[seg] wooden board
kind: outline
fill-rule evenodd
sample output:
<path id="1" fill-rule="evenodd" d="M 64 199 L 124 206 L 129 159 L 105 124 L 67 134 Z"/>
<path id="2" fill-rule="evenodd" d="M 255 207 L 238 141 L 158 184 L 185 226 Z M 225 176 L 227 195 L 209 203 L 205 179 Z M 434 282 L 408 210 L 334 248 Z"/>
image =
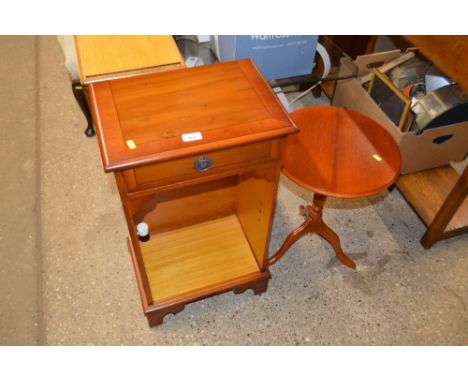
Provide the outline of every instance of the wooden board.
<path id="1" fill-rule="evenodd" d="M 203 66 L 90 84 L 89 89 L 91 108 L 93 112 L 104 165 L 106 171 L 121 170 L 208 152 L 284 136 L 296 132 L 296 128 L 281 104 L 252 61 L 248 59 Z M 196 140 L 184 139 L 185 134 L 195 133 L 199 136 Z"/>
<path id="2" fill-rule="evenodd" d="M 131 207 L 134 212 L 134 222 L 137 224 L 143 221 L 149 225 L 151 233 L 156 234 L 177 229 L 191 225 L 215 219 L 234 214 L 236 211 L 236 204 L 238 191 L 238 187 L 236 181 L 236 175 L 229 177 L 191 185 L 185 187 L 157 193 L 141 198 L 130 199 L 127 203 Z"/>
<path id="3" fill-rule="evenodd" d="M 120 74 L 138 70 L 152 70 L 166 66 L 172 66 L 177 65 L 181 67 L 184 65 L 184 61 L 172 36 L 168 35 L 146 36 L 126 36 L 118 35 L 110 36 L 80 35 L 75 37 L 75 42 L 80 73 L 80 79 L 82 83 L 86 83 L 96 79 L 102 79 L 103 75 L 113 74 L 115 78 L 120 72 Z"/>
<path id="4" fill-rule="evenodd" d="M 397 145 L 389 133 L 375 121 L 361 114 L 351 110 L 327 106 L 318 106 L 295 110 L 291 115 L 301 133 L 288 137 L 284 162 L 283 173 L 292 180 L 303 187 L 326 196 L 332 196 L 342 198 L 355 198 L 369 196 L 384 190 L 395 181 L 399 173 L 401 164 L 401 156 Z"/>
<path id="5" fill-rule="evenodd" d="M 154 303 L 189 293 L 196 293 L 205 288 L 219 284 L 227 283 L 242 276 L 257 274 L 260 270 L 235 214 L 230 216 L 186 227 L 154 236 L 149 242 L 141 243 L 141 249 Z"/>
<path id="6" fill-rule="evenodd" d="M 450 165 L 401 176 L 396 183 L 398 188 L 423 221 L 427 226 L 431 224 L 436 214 L 444 202 L 460 176 Z M 450 231 L 464 227 L 468 225 L 468 201 L 466 198 L 462 205 L 461 205 L 447 226 L 446 231 Z"/>
<path id="7" fill-rule="evenodd" d="M 237 214 L 243 230 L 261 269 L 265 270 L 267 265 L 268 249 L 271 226 L 274 213 L 279 173 L 279 166 L 272 165 L 262 169 L 239 175 Z"/>
<path id="8" fill-rule="evenodd" d="M 186 157 L 172 161 L 159 163 L 154 165 L 141 167 L 134 170 L 136 185 L 143 185 L 146 183 L 161 181 L 169 181 L 175 177 L 196 177 L 205 174 L 211 173 L 215 170 L 219 170 L 236 165 L 244 165 L 251 161 L 258 160 L 269 160 L 272 156 L 272 141 L 261 142 L 213 152 L 209 152 L 203 155 L 211 160 L 211 165 L 207 171 L 201 173 L 196 168 L 195 164 L 201 155 Z"/>
<path id="9" fill-rule="evenodd" d="M 441 70 L 446 74 L 450 76 L 466 91 L 468 91 L 468 63 L 468 36 L 405 36 L 405 38 L 413 44 L 430 60 Z"/>

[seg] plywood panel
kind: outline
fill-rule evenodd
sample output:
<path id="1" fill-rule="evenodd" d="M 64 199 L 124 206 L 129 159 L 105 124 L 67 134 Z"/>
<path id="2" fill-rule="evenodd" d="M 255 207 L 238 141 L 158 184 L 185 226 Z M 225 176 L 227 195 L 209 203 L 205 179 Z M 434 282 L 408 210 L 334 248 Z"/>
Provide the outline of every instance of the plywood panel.
<path id="1" fill-rule="evenodd" d="M 396 183 L 398 188 L 404 195 L 404 196 L 416 211 L 426 225 L 430 225 L 460 176 L 450 165 L 437 168 L 401 176 Z M 468 199 L 465 199 L 447 226 L 446 231 L 450 231 L 464 227 L 468 225 Z"/>
<path id="2" fill-rule="evenodd" d="M 256 257 L 258 265 L 262 270 L 266 265 L 266 260 L 268 249 L 269 238 L 276 197 L 277 187 L 277 168 L 274 164 L 264 169 L 245 174 L 239 176 L 238 209 L 237 213 L 244 232 Z"/>
<path id="3" fill-rule="evenodd" d="M 144 198 L 133 199 L 127 202 L 131 205 L 134 216 L 135 224 L 143 221 L 149 224 L 152 233 L 158 233 L 187 226 L 208 220 L 212 220 L 224 216 L 233 214 L 236 208 L 237 192 L 236 177 L 231 177 L 194 185 L 165 192 L 158 193 Z"/>
<path id="4" fill-rule="evenodd" d="M 154 236 L 149 242 L 141 243 L 141 248 L 154 302 L 172 298 L 189 293 L 194 293 L 202 289 L 218 284 L 222 284 L 247 275 L 259 273 L 259 269 L 239 223 L 235 215 L 226 217 L 194 225 Z"/>
<path id="5" fill-rule="evenodd" d="M 148 68 L 160 67 L 168 65 L 183 64 L 183 59 L 172 36 L 168 35 L 148 36 L 128 36 L 116 35 L 110 36 L 80 35 L 75 37 L 75 42 L 79 64 L 81 83 L 85 82 L 88 78 L 105 74 L 124 72 Z"/>

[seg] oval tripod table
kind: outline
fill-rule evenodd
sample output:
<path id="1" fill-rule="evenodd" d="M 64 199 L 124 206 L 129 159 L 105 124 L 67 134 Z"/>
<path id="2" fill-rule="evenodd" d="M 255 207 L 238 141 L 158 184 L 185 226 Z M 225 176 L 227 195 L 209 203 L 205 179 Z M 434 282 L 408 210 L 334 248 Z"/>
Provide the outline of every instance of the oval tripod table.
<path id="1" fill-rule="evenodd" d="M 289 234 L 282 246 L 269 260 L 269 265 L 273 264 L 283 256 L 290 246 L 307 233 L 316 233 L 328 241 L 334 249 L 337 257 L 348 267 L 355 269 L 356 265 L 342 250 L 339 237 L 322 219 L 323 206 L 328 196 L 340 198 L 358 198 L 376 194 L 386 189 L 396 180 L 400 171 L 401 159 L 399 148 L 389 133 L 379 124 L 362 114 L 345 109 L 329 106 L 305 107 L 290 114 L 299 129 L 299 133 L 288 137 L 283 173 L 294 182 L 314 193 L 313 204 L 306 206 L 300 206 L 300 213 L 306 216 L 305 222 Z"/>

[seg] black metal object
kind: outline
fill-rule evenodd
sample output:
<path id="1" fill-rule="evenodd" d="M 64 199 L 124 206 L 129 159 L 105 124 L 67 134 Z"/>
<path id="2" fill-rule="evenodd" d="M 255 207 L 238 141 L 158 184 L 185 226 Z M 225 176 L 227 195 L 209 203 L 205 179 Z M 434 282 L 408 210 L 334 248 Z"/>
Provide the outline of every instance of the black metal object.
<path id="1" fill-rule="evenodd" d="M 95 131 L 93 125 L 92 119 L 85 93 L 85 87 L 78 82 L 72 82 L 72 88 L 73 94 L 85 117 L 87 121 L 88 125 L 85 131 L 85 135 L 88 137 L 92 137 L 95 135 Z"/>

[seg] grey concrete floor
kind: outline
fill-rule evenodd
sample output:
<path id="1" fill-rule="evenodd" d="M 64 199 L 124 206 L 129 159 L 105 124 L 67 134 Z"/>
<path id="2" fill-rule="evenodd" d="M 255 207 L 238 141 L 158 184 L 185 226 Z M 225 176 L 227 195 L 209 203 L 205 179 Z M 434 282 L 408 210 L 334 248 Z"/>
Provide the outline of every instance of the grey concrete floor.
<path id="1" fill-rule="evenodd" d="M 187 305 L 179 314 L 166 316 L 163 326 L 149 328 L 142 312 L 131 263 L 125 241 L 127 230 L 113 176 L 103 172 L 97 141 L 83 136 L 86 122 L 73 97 L 59 47 L 54 37 L 5 37 L 0 39 L 2 89 L 0 94 L 1 120 L 0 133 L 5 150 L 0 151 L 2 184 L 0 203 L 0 267 L 1 271 L 0 344 L 103 345 L 117 344 L 138 345 L 250 345 L 347 345 L 468 344 L 468 256 L 466 235 L 441 242 L 428 251 L 418 244 L 425 227 L 396 190 L 365 199 L 350 201 L 328 200 L 324 218 L 340 235 L 345 251 L 357 261 L 358 269 L 353 271 L 341 265 L 334 257 L 331 248 L 317 236 L 307 236 L 293 246 L 285 257 L 271 268 L 273 277 L 265 294 L 255 297 L 251 291 L 238 295 L 228 293 Z M 283 178 L 280 185 L 270 251 L 276 250 L 289 232 L 302 222 L 296 207 L 310 200 L 312 195 Z"/>
<path id="2" fill-rule="evenodd" d="M 17 345 L 38 343 L 40 312 L 40 274 L 37 270 L 40 261 L 38 247 L 39 243 L 38 218 L 40 214 L 38 200 L 39 194 L 38 190 L 39 172 L 37 132 L 38 99 L 37 88 L 37 37 L 0 37 L 0 77 L 2 85 L 0 87 L 0 141 L 2 148 L 0 152 L 0 327 L 0 343 Z"/>

